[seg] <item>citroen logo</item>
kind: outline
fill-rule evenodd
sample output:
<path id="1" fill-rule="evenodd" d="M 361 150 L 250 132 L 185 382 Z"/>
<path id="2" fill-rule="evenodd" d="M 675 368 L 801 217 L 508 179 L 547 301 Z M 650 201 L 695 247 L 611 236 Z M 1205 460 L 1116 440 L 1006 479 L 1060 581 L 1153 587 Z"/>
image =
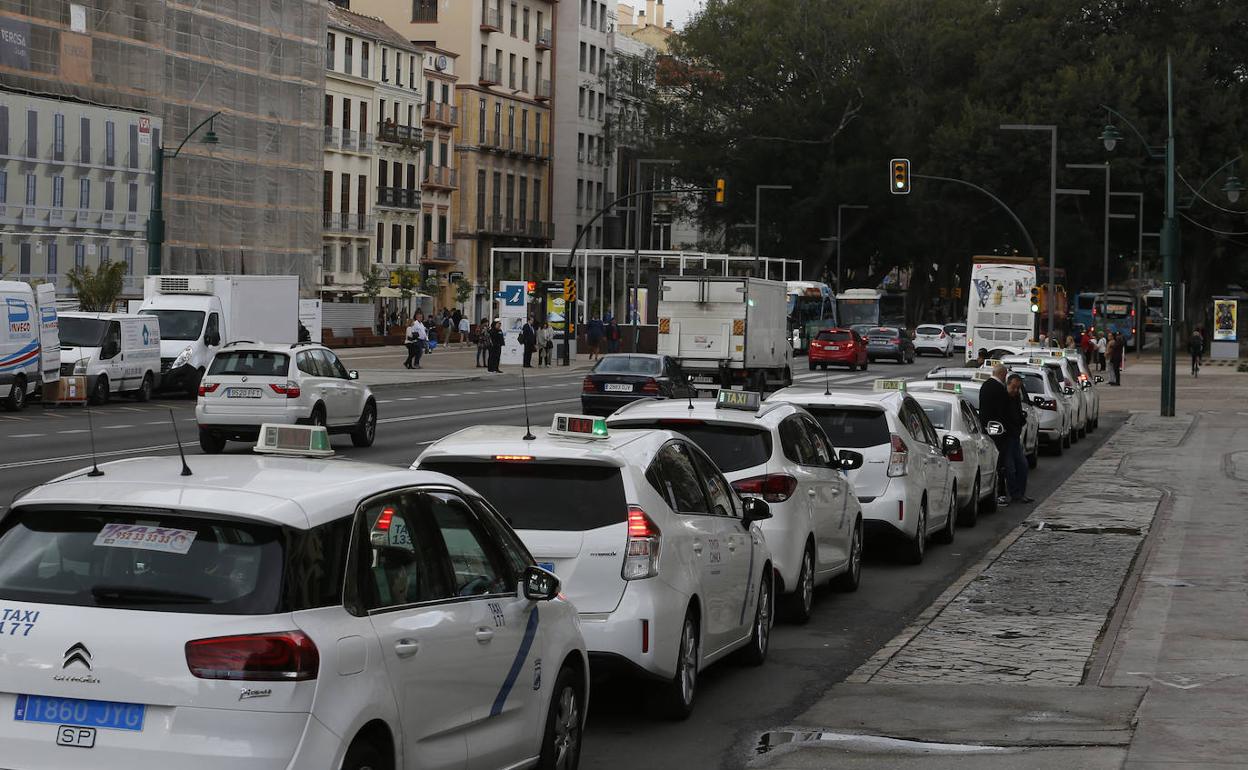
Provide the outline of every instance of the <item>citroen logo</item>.
<path id="1" fill-rule="evenodd" d="M 73 663 L 81 663 L 88 671 L 92 670 L 91 653 L 87 647 L 82 643 L 78 642 L 65 651 L 62 669 L 66 669 Z"/>
<path id="2" fill-rule="evenodd" d="M 248 377 L 246 376 L 242 376 L 241 379 L 241 381 L 246 382 L 248 381 Z"/>

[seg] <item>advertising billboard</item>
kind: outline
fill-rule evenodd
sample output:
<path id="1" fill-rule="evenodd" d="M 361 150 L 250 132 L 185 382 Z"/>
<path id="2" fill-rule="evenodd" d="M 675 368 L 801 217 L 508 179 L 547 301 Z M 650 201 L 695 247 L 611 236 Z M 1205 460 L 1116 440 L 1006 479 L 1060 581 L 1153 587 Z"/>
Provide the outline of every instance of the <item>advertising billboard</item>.
<path id="1" fill-rule="evenodd" d="M 1237 342 L 1237 299 L 1214 298 L 1214 319 L 1212 339 L 1216 342 Z"/>

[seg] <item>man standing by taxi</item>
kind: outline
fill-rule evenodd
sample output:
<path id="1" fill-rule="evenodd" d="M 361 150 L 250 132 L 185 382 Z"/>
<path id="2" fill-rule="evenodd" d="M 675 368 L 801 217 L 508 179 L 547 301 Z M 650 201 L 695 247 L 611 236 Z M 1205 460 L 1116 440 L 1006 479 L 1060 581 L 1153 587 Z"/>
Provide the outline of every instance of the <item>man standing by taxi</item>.
<path id="1" fill-rule="evenodd" d="M 1005 366 L 998 364 L 992 368 L 992 377 L 985 382 L 980 391 L 980 417 L 984 424 L 995 421 L 1004 425 L 1009 407 L 1009 399 L 1005 384 L 1007 370 Z M 1000 435 L 992 438 L 998 450 L 998 480 L 1006 478 L 1007 435 Z M 997 494 L 997 502 L 999 506 L 1009 505 L 1010 500 L 1009 495 Z M 1002 492 L 1000 483 L 998 481 L 998 492 Z"/>
<path id="2" fill-rule="evenodd" d="M 1020 374 L 1010 373 L 1006 381 L 1006 388 L 1008 399 L 1006 415 L 1003 424 L 1005 428 L 1004 440 L 1006 454 L 1004 462 L 1011 501 L 1025 504 L 1034 502 L 1034 499 L 1026 495 L 1026 489 L 1029 473 L 1021 436 L 1027 418 L 1022 405 L 1022 390 L 1023 380 Z"/>

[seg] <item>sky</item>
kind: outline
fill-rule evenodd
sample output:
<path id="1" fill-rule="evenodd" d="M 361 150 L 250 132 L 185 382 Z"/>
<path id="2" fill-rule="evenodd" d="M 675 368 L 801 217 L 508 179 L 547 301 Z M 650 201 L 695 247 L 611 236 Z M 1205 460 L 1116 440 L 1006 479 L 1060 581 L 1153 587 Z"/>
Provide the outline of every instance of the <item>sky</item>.
<path id="1" fill-rule="evenodd" d="M 690 16 L 701 4 L 701 0 L 665 0 L 664 4 L 666 20 L 672 21 L 677 29 L 682 28 Z M 638 8 L 642 9 L 646 7 L 645 0 L 634 0 L 633 5 Z"/>

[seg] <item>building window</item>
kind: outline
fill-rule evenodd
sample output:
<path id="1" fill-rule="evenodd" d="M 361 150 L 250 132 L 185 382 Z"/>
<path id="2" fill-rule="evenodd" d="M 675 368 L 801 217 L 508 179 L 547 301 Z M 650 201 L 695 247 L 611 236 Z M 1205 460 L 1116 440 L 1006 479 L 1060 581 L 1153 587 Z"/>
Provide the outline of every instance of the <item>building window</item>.
<path id="1" fill-rule="evenodd" d="M 517 36 L 518 12 L 517 3 L 514 2 L 510 4 L 511 17 L 510 15 L 510 34 L 513 38 Z"/>
<path id="2" fill-rule="evenodd" d="M 129 183 L 128 188 L 128 212 L 137 212 L 138 196 L 138 183 Z"/>
<path id="3" fill-rule="evenodd" d="M 27 117 L 26 150 L 25 155 L 29 158 L 36 158 L 38 155 L 38 113 L 34 110 L 27 110 Z"/>
<path id="4" fill-rule="evenodd" d="M 395 54 L 395 81 L 397 85 L 402 86 L 402 76 L 401 63 L 402 57 L 400 53 L 396 51 Z"/>
<path id="5" fill-rule="evenodd" d="M 519 178 L 518 191 L 519 197 L 518 206 L 518 210 L 521 221 L 526 217 L 528 197 L 527 182 L 526 177 L 522 176 Z"/>
<path id="6" fill-rule="evenodd" d="M 584 189 L 583 191 L 584 184 L 583 180 L 579 179 L 577 180 L 576 195 L 576 207 L 578 210 L 584 208 L 584 203 L 583 199 Z"/>
<path id="7" fill-rule="evenodd" d="M 497 218 L 501 215 L 502 176 L 500 172 L 493 172 L 492 205 L 492 215 Z"/>
<path id="8" fill-rule="evenodd" d="M 134 247 L 127 246 L 123 248 L 123 259 L 126 266 L 125 271 L 127 275 L 133 274 L 134 260 Z"/>
<path id="9" fill-rule="evenodd" d="M 583 26 L 588 24 L 588 0 L 581 0 L 580 7 L 580 24 Z"/>
<path id="10" fill-rule="evenodd" d="M 325 224 L 328 224 L 329 214 L 332 210 L 333 171 L 323 171 L 323 204 L 322 206 L 325 220 Z"/>
<path id="11" fill-rule="evenodd" d="M 530 34 L 530 8 L 524 7 L 522 13 L 522 39 L 528 42 Z"/>
<path id="12" fill-rule="evenodd" d="M 432 80 L 426 80 L 426 101 L 430 102 L 434 101 L 435 94 L 434 85 Z"/>
<path id="13" fill-rule="evenodd" d="M 79 209 L 85 210 L 91 208 L 91 181 L 89 177 L 82 177 L 80 181 Z"/>
<path id="14" fill-rule="evenodd" d="M 378 222 L 376 227 L 375 260 L 378 263 L 383 262 L 383 246 L 385 227 L 384 223 Z M 361 259 L 361 265 L 364 263 Z"/>
<path id="15" fill-rule="evenodd" d="M 416 74 L 415 59 L 415 55 L 409 55 L 409 88 L 413 90 L 417 90 Z"/>
<path id="16" fill-rule="evenodd" d="M 133 169 L 139 168 L 139 136 L 137 123 L 129 125 L 129 156 L 127 159 L 127 167 Z"/>
<path id="17" fill-rule="evenodd" d="M 113 121 L 106 121 L 105 128 L 106 140 L 105 151 L 105 166 L 115 166 L 115 125 Z"/>
<path id="18" fill-rule="evenodd" d="M 538 144 L 539 151 L 541 149 L 541 145 L 544 140 L 542 130 L 542 113 L 538 112 L 535 112 L 535 140 Z"/>
<path id="19" fill-rule="evenodd" d="M 65 123 L 63 114 L 57 113 L 54 116 L 54 130 L 52 156 L 52 160 L 57 161 L 64 161 L 64 133 Z"/>
<path id="20" fill-rule="evenodd" d="M 370 77 L 369 64 L 370 47 L 368 42 L 361 41 L 361 76 L 366 78 Z"/>
<path id="21" fill-rule="evenodd" d="M 540 213 L 541 209 L 541 181 L 538 177 L 533 180 L 533 194 L 532 207 L 533 213 L 532 217 L 535 222 L 541 219 Z"/>
<path id="22" fill-rule="evenodd" d="M 439 146 L 439 165 L 443 167 L 449 166 L 449 142 L 442 142 Z"/>
<path id="23" fill-rule="evenodd" d="M 528 128 L 528 109 L 521 109 L 521 122 L 520 126 L 521 134 L 521 146 L 527 148 Z"/>
<path id="24" fill-rule="evenodd" d="M 438 223 L 440 235 L 440 243 L 449 243 L 449 236 L 447 216 L 441 213 L 438 217 Z"/>
<path id="25" fill-rule="evenodd" d="M 19 268 L 19 274 L 25 275 L 29 275 L 31 270 L 31 244 L 28 242 L 23 242 L 20 247 Z"/>
<path id="26" fill-rule="evenodd" d="M 0 168 L 0 204 L 7 203 L 7 171 Z"/>
<path id="27" fill-rule="evenodd" d="M 105 181 L 105 194 L 104 211 L 112 211 L 115 207 L 115 182 L 111 179 Z"/>
<path id="28" fill-rule="evenodd" d="M 424 236 L 422 240 L 426 242 L 431 242 L 436 241 L 435 234 L 433 228 L 433 221 L 432 214 L 427 212 L 422 216 L 423 224 Z"/>
<path id="29" fill-rule="evenodd" d="M 80 242 L 75 244 L 74 249 L 74 262 L 75 268 L 80 269 L 85 265 L 86 245 Z"/>
<path id="30" fill-rule="evenodd" d="M 323 273 L 329 273 L 333 270 L 334 262 L 334 256 L 333 252 L 335 247 L 333 243 L 326 243 L 323 245 L 322 262 L 322 269 Z"/>
<path id="31" fill-rule="evenodd" d="M 346 274 L 353 272 L 353 254 L 350 245 L 344 245 L 339 254 L 339 272 Z"/>
<path id="32" fill-rule="evenodd" d="M 340 193 L 339 198 L 340 206 L 339 210 L 345 220 L 351 209 L 350 199 L 351 187 L 351 173 L 342 173 L 340 177 Z"/>
<path id="33" fill-rule="evenodd" d="M 58 245 L 54 240 L 47 243 L 47 253 L 46 260 L 47 266 L 46 273 L 50 275 L 58 273 L 58 265 L 59 249 Z"/>
<path id="34" fill-rule="evenodd" d="M 508 138 L 510 146 L 514 146 L 515 124 L 515 105 L 508 105 Z"/>
<path id="35" fill-rule="evenodd" d="M 9 155 L 9 109 L 7 105 L 0 105 L 0 155 Z"/>
<path id="36" fill-rule="evenodd" d="M 54 176 L 52 179 L 52 208 L 62 208 L 64 196 L 64 176 Z"/>
<path id="37" fill-rule="evenodd" d="M 99 263 L 101 267 L 108 265 L 111 260 L 111 246 L 104 244 L 99 247 L 100 256 Z"/>
<path id="38" fill-rule="evenodd" d="M 333 105 L 334 97 L 326 93 L 324 105 L 324 125 L 330 128 L 333 124 Z"/>
<path id="39" fill-rule="evenodd" d="M 381 81 L 384 83 L 388 82 L 388 65 L 389 53 L 387 49 L 383 48 L 381 50 Z"/>
<path id="40" fill-rule="evenodd" d="M 404 264 L 412 264 L 412 255 L 416 248 L 416 228 L 411 225 L 406 225 L 405 230 L 406 238 L 405 242 L 406 248 L 404 256 Z"/>
<path id="41" fill-rule="evenodd" d="M 326 68 L 332 71 L 335 67 L 335 61 L 336 57 L 335 50 L 335 36 L 332 32 L 327 35 L 326 56 Z"/>
<path id="42" fill-rule="evenodd" d="M 438 21 L 438 4 L 439 0 L 414 0 L 412 21 L 419 23 L 434 23 Z"/>
<path id="43" fill-rule="evenodd" d="M 353 46 L 354 42 L 353 38 L 348 37 L 344 37 L 344 66 L 343 71 L 347 74 L 351 74 L 353 69 Z"/>
<path id="44" fill-rule="evenodd" d="M 361 100 L 359 107 L 359 132 L 362 137 L 368 133 L 368 103 Z"/>
<path id="45" fill-rule="evenodd" d="M 80 120 L 80 140 L 79 163 L 92 163 L 91 150 L 91 128 L 90 119 L 83 116 Z"/>
<path id="46" fill-rule="evenodd" d="M 352 105 L 351 100 L 346 98 L 342 98 L 342 128 L 348 130 L 349 130 L 351 125 Z"/>
<path id="47" fill-rule="evenodd" d="M 358 229 L 363 233 L 365 226 L 365 218 L 367 210 L 368 191 L 367 186 L 368 182 L 367 175 L 361 173 L 358 177 L 357 192 L 357 205 Z"/>
<path id="48" fill-rule="evenodd" d="M 584 73 L 587 69 L 587 45 L 584 41 L 579 44 L 579 70 Z"/>
<path id="49" fill-rule="evenodd" d="M 36 205 L 37 197 L 37 179 L 35 175 L 31 174 L 26 174 L 26 191 L 25 202 L 27 206 L 32 206 Z"/>
<path id="50" fill-rule="evenodd" d="M 501 113 L 501 102 L 496 102 L 494 106 L 494 125 L 493 125 L 495 140 L 498 141 L 501 136 Z"/>
<path id="51" fill-rule="evenodd" d="M 478 140 L 478 144 L 481 145 L 485 144 L 486 108 L 486 100 L 483 98 L 479 100 Z"/>
<path id="52" fill-rule="evenodd" d="M 509 54 L 509 88 L 514 90 L 516 87 L 516 54 Z"/>
<path id="53" fill-rule="evenodd" d="M 441 84 L 441 102 L 448 105 L 451 101 L 450 97 L 449 84 Z"/>
<path id="54" fill-rule="evenodd" d="M 514 220 L 515 216 L 514 202 L 515 194 L 515 175 L 508 173 L 506 181 L 506 216 L 508 220 Z"/>
<path id="55" fill-rule="evenodd" d="M 526 56 L 522 58 L 521 73 L 521 90 L 528 92 L 530 90 L 529 85 L 529 60 Z"/>
<path id="56" fill-rule="evenodd" d="M 398 262 L 399 252 L 402 245 L 402 234 L 401 225 L 397 224 L 391 224 L 390 253 L 390 263 L 394 264 Z"/>
<path id="57" fill-rule="evenodd" d="M 486 172 L 483 170 L 478 170 L 477 175 L 477 185 L 476 189 L 477 201 L 477 219 L 476 226 L 478 230 L 484 230 L 484 220 L 486 208 Z"/>

